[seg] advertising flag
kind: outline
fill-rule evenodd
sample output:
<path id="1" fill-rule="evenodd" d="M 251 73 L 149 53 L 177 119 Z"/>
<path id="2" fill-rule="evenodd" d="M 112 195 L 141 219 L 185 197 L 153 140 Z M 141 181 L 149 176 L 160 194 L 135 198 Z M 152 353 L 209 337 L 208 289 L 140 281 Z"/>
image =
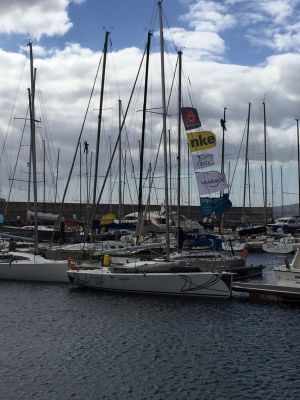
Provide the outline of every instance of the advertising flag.
<path id="1" fill-rule="evenodd" d="M 194 170 L 196 171 L 200 169 L 206 168 L 214 165 L 214 157 L 212 153 L 210 154 L 203 154 L 191 153 L 191 157 L 193 162 Z"/>
<path id="2" fill-rule="evenodd" d="M 208 217 L 214 213 L 217 214 L 222 214 L 226 212 L 232 207 L 232 203 L 229 199 L 229 195 L 225 193 L 222 197 L 214 198 L 207 197 L 203 198 L 200 198 L 202 216 L 204 217 Z"/>
<path id="3" fill-rule="evenodd" d="M 196 129 L 202 126 L 199 118 L 198 113 L 196 109 L 191 107 L 184 107 L 180 109 L 182 110 L 181 111 L 184 124 L 186 130 Z"/>
<path id="4" fill-rule="evenodd" d="M 213 132 L 207 131 L 198 131 L 194 132 L 191 132 L 187 133 L 187 137 L 188 141 L 189 149 L 191 153 L 196 151 L 200 151 L 210 149 L 216 146 L 216 136 Z"/>
<path id="5" fill-rule="evenodd" d="M 221 191 L 227 188 L 228 186 L 225 175 L 217 171 L 209 171 L 207 172 L 195 172 L 199 195 L 203 195 Z"/>

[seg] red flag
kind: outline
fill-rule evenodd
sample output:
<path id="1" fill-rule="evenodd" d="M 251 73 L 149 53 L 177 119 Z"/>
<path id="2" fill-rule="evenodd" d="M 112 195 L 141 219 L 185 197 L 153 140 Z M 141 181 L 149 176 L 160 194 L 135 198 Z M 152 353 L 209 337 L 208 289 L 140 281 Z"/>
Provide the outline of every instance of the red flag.
<path id="1" fill-rule="evenodd" d="M 181 107 L 182 116 L 186 131 L 187 130 L 195 129 L 201 127 L 201 123 L 199 118 L 198 113 L 196 109 L 191 107 L 183 107 L 182 109 Z"/>

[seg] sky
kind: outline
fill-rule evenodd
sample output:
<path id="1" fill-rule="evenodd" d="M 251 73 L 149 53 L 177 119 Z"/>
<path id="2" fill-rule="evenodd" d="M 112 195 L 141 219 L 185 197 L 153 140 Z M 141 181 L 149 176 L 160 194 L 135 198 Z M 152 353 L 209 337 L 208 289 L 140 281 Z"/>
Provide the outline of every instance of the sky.
<path id="1" fill-rule="evenodd" d="M 45 191 L 46 200 L 61 201 L 83 123 L 99 62 L 100 69 L 80 141 L 89 143 L 89 152 L 87 158 L 82 149 L 81 174 L 78 154 L 67 195 L 67 201 L 85 201 L 93 186 L 97 128 L 103 59 L 102 54 L 105 32 L 110 31 L 105 79 L 99 162 L 98 195 L 118 133 L 119 119 L 118 99 L 125 112 L 147 41 L 147 32 L 152 32 L 148 90 L 144 174 L 154 166 L 162 125 L 161 110 L 161 86 L 157 2 L 153 0 L 100 1 L 95 0 L 1 0 L 0 5 L 0 114 L 1 177 L 0 197 L 13 200 L 27 199 L 29 129 L 25 119 L 28 106 L 29 69 L 28 40 L 32 40 L 34 65 L 37 69 L 36 90 L 36 104 L 38 163 L 38 198 L 43 201 L 45 179 L 47 183 Z M 268 204 L 279 205 L 298 202 L 297 128 L 295 119 L 300 118 L 300 83 L 298 76 L 300 69 L 300 35 L 299 26 L 300 0 L 162 0 L 163 11 L 166 81 L 166 95 L 170 96 L 167 122 L 171 146 L 170 164 L 172 193 L 171 200 L 176 203 L 177 104 L 176 93 L 177 76 L 171 92 L 178 51 L 182 51 L 183 68 L 182 105 L 197 107 L 203 129 L 215 132 L 220 150 L 222 133 L 219 121 L 226 106 L 225 167 L 228 181 L 231 185 L 230 196 L 234 206 L 241 206 L 243 202 L 245 139 L 249 102 L 251 106 L 249 130 L 249 150 L 250 194 L 247 198 L 247 204 L 263 206 L 264 137 L 263 102 L 266 108 L 268 195 Z M 138 176 L 138 160 L 141 135 L 145 60 L 128 111 L 122 142 L 122 165 L 128 174 L 122 173 L 122 185 L 125 202 L 136 203 L 136 186 L 134 175 Z M 188 171 L 185 133 L 182 127 L 183 163 L 182 204 L 199 205 L 192 165 Z M 101 202 L 118 201 L 118 156 L 117 154 Z M 152 201 L 161 204 L 164 198 L 162 171 L 162 150 L 159 155 Z M 144 183 L 146 197 L 149 183 L 145 178 Z M 87 171 L 91 171 L 91 178 L 86 179 Z M 44 179 L 44 159 L 46 174 Z"/>

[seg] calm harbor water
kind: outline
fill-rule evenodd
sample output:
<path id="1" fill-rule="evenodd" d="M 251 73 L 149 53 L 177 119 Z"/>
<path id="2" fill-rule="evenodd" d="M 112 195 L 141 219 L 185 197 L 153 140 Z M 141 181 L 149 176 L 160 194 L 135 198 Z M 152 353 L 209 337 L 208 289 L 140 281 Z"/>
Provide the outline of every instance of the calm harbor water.
<path id="1" fill-rule="evenodd" d="M 118 399 L 192 400 L 275 399 L 299 399 L 300 387 L 299 365 L 300 361 L 300 307 L 283 306 L 250 302 L 243 296 L 236 296 L 231 300 L 199 300 L 100 293 L 96 291 L 72 288 L 68 285 L 58 285 L 10 282 L 0 282 L 1 319 L 0 324 L 0 399 L 13 400 Z M 266 263 L 263 280 L 272 280 L 272 266 L 283 261 L 283 257 L 268 255 L 251 255 L 247 262 Z"/>

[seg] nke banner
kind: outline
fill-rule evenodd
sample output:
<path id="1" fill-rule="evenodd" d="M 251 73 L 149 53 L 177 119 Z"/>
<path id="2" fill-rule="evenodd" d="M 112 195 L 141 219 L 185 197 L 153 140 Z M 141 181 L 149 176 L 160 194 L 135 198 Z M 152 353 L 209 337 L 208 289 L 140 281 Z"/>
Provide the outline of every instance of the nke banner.
<path id="1" fill-rule="evenodd" d="M 202 126 L 199 118 L 198 113 L 196 109 L 191 107 L 184 107 L 180 109 L 182 110 L 181 111 L 184 124 L 186 130 L 196 129 Z"/>
<path id="2" fill-rule="evenodd" d="M 216 136 L 213 132 L 207 131 L 197 131 L 195 132 L 191 132 L 187 133 L 187 136 L 190 152 L 200 151 L 212 148 L 216 146 Z"/>
<path id="3" fill-rule="evenodd" d="M 203 195 L 212 193 L 226 189 L 228 186 L 226 180 L 225 174 L 221 174 L 220 172 L 216 171 L 211 171 L 207 172 L 195 172 L 199 195 Z"/>

